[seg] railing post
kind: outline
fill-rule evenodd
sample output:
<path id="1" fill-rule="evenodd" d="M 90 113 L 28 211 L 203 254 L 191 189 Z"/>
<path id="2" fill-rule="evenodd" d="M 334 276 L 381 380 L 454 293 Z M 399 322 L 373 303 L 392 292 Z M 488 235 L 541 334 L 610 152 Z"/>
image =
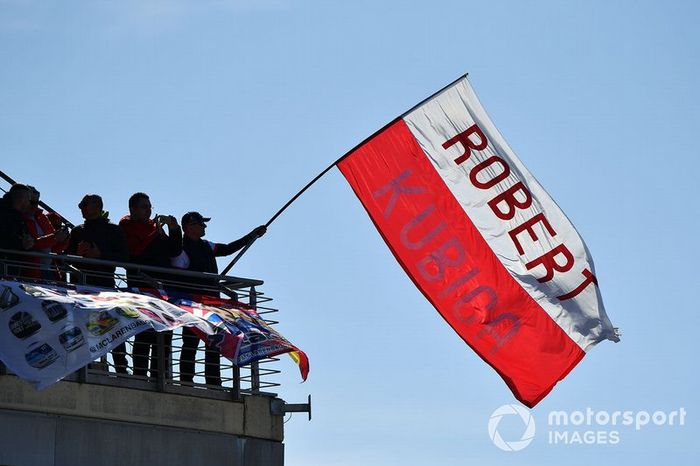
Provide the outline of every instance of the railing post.
<path id="1" fill-rule="evenodd" d="M 84 366 L 76 371 L 77 378 L 80 383 L 87 383 L 89 376 L 89 365 L 92 363 L 89 363 Z M 81 271 L 76 275 L 76 280 L 78 284 L 85 285 L 85 274 Z M 73 275 L 71 272 L 71 280 L 73 280 Z"/>
<path id="2" fill-rule="evenodd" d="M 241 395 L 240 390 L 241 390 L 240 377 L 240 369 L 237 365 L 233 364 L 232 367 L 232 400 L 236 401 L 241 399 Z"/>
<path id="3" fill-rule="evenodd" d="M 260 392 L 260 370 L 258 361 L 254 361 L 250 366 L 251 374 L 251 392 L 255 394 Z M 249 305 L 257 311 L 257 293 L 255 287 L 251 285 L 250 289 L 249 300 Z"/>
<path id="4" fill-rule="evenodd" d="M 165 388 L 167 373 L 165 347 L 165 335 L 161 332 L 156 332 L 156 348 L 157 368 L 156 378 L 157 390 L 161 392 L 165 392 Z M 150 367 L 153 367 L 152 363 Z"/>

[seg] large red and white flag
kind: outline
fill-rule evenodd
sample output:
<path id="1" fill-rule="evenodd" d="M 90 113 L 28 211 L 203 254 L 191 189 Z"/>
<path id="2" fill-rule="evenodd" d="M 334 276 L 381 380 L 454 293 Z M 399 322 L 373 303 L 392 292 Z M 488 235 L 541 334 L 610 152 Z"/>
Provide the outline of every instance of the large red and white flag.
<path id="1" fill-rule="evenodd" d="M 487 115 L 465 76 L 430 98 L 368 139 L 337 164 L 402 267 L 420 290 L 464 341 L 501 375 L 519 401 L 532 408 L 583 358 L 587 351 L 602 340 L 620 340 L 605 312 L 590 254 L 571 222 L 512 151 Z"/>

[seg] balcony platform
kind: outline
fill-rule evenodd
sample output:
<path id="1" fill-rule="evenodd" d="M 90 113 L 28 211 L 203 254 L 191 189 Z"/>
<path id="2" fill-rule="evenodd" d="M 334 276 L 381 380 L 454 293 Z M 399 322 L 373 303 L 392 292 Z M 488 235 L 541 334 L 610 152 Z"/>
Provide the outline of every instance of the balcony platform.
<path id="1" fill-rule="evenodd" d="M 127 465 L 132 466 L 217 464 L 243 466 L 282 466 L 284 457 L 282 416 L 271 415 L 270 407 L 273 397 L 260 395 L 242 395 L 239 401 L 211 399 L 113 386 L 60 382 L 42 391 L 37 391 L 25 382 L 11 375 L 2 375 L 0 379 L 0 465 Z"/>

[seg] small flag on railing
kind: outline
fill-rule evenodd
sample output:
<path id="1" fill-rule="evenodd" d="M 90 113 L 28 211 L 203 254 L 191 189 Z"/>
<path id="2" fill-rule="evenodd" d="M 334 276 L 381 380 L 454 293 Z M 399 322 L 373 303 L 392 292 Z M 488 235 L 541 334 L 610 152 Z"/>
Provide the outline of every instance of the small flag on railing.
<path id="1" fill-rule="evenodd" d="M 579 362 L 590 348 L 602 340 L 620 340 L 605 312 L 589 251 L 569 220 L 512 151 L 489 118 L 465 77 L 455 82 L 391 124 L 352 151 L 338 165 L 399 263 L 424 295 L 466 343 L 501 375 L 516 397 L 530 408 L 535 405 Z"/>
<path id="2" fill-rule="evenodd" d="M 214 335 L 192 327 L 193 332 L 210 345 L 217 346 L 222 355 L 230 360 L 237 366 L 243 366 L 259 360 L 287 353 L 298 366 L 303 382 L 307 379 L 309 371 L 309 361 L 307 355 L 278 332 L 263 319 L 254 308 L 236 301 L 203 295 L 187 295 L 183 293 L 171 293 L 169 297 L 172 303 L 196 316 L 200 317 L 218 329 Z"/>

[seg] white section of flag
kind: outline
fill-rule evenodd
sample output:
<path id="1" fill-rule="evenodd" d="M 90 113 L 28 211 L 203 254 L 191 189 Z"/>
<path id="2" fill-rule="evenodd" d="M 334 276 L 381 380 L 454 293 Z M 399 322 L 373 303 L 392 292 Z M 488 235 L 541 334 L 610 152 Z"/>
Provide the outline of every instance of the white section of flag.
<path id="1" fill-rule="evenodd" d="M 465 77 L 417 108 L 404 117 L 404 121 L 447 186 L 509 273 L 558 325 L 585 351 L 604 339 L 618 340 L 605 311 L 597 285 L 588 286 L 574 298 L 563 301 L 556 298 L 574 289 L 584 280 L 580 270 L 585 267 L 595 274 L 592 260 L 582 239 L 566 216 L 515 155 L 491 121 Z M 565 274 L 557 272 L 552 280 L 542 283 L 536 281 L 541 274 L 538 268 L 527 270 L 525 264 L 564 242 L 575 258 L 575 266 Z M 487 202 L 519 181 L 529 189 L 533 199 L 532 205 L 525 210 L 518 209 L 514 219 L 502 220 L 495 215 Z M 508 178 L 489 189 L 477 189 L 471 182 L 468 175 L 474 166 L 496 154 L 509 164 L 511 172 Z M 476 123 L 488 139 L 488 145 L 483 151 L 472 151 L 471 157 L 459 166 L 454 160 L 463 153 L 460 143 L 444 150 L 441 144 L 465 130 Z M 557 233 L 554 237 L 548 236 L 540 223 L 533 227 L 540 241 L 531 241 L 527 232 L 519 235 L 524 251 L 524 255 L 519 254 L 508 232 L 541 211 Z"/>

